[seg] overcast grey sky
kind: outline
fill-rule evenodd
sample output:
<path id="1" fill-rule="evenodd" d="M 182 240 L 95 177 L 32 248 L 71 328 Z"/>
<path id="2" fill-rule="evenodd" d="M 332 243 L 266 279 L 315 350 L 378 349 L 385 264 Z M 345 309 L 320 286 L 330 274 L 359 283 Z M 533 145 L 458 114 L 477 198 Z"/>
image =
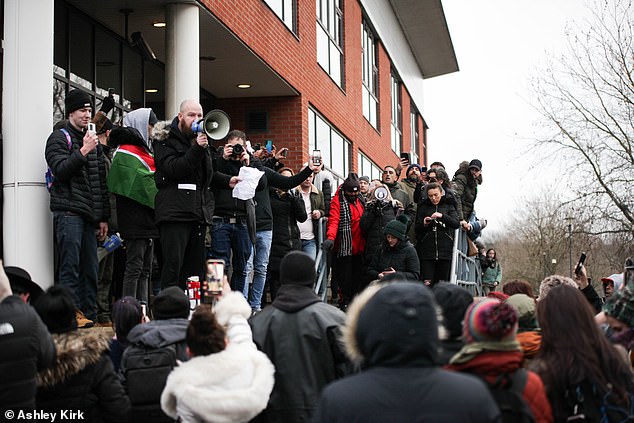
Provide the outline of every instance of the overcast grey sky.
<path id="1" fill-rule="evenodd" d="M 482 160 L 484 182 L 479 191 L 476 207 L 478 215 L 488 219 L 490 232 L 500 230 L 505 219 L 512 215 L 520 197 L 534 194 L 535 187 L 545 185 L 543 168 L 529 173 L 529 166 L 540 158 L 521 155 L 535 130 L 537 115 L 528 104 L 530 100 L 529 77 L 541 69 L 547 55 L 558 55 L 565 50 L 565 33 L 567 24 L 583 21 L 588 13 L 583 0 L 485 0 L 481 1 L 443 0 L 443 6 L 460 69 L 457 73 L 425 80 L 424 105 L 423 114 L 429 126 L 429 161 L 442 161 L 452 177 L 460 161 L 476 158 Z"/>

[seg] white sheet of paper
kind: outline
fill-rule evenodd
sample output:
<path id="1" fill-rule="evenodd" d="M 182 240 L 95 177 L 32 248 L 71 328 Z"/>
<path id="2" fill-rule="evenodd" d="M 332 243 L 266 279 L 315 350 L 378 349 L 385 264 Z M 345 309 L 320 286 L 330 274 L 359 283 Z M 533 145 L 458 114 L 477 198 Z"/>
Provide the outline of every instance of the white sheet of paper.
<path id="1" fill-rule="evenodd" d="M 264 172 L 254 168 L 244 166 L 240 168 L 238 177 L 242 180 L 233 188 L 232 197 L 242 200 L 247 200 L 253 198 L 259 181 Z"/>

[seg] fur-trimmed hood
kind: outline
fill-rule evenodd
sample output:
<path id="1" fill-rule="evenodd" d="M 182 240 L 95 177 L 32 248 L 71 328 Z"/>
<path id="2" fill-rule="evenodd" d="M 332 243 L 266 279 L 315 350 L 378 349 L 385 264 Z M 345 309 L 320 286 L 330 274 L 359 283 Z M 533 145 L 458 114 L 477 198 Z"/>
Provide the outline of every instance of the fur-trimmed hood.
<path id="1" fill-rule="evenodd" d="M 482 174 L 475 180 L 472 176 L 469 167 L 469 162 L 463 160 L 460 164 L 454 175 L 454 178 L 459 177 L 464 177 L 467 183 L 471 186 L 480 185 L 481 185 L 483 181 Z"/>
<path id="2" fill-rule="evenodd" d="M 168 138 L 173 125 L 177 127 L 178 123 L 178 118 L 177 117 L 172 121 L 167 120 L 163 121 L 158 121 L 154 126 L 152 132 L 152 136 L 151 136 L 154 141 L 163 141 Z"/>
<path id="3" fill-rule="evenodd" d="M 441 310 L 436 304 L 430 289 L 419 283 L 403 282 L 397 282 L 372 285 L 357 296 L 348 309 L 343 334 L 347 354 L 351 360 L 366 367 L 383 366 L 392 367 L 420 366 L 425 367 L 434 365 L 438 362 L 437 353 L 440 338 L 446 338 L 446 333 L 442 325 Z"/>
<path id="4" fill-rule="evenodd" d="M 52 334 L 52 338 L 56 348 L 56 361 L 54 366 L 39 373 L 37 379 L 37 386 L 51 387 L 67 380 L 89 366 L 98 362 L 101 357 L 108 348 L 109 344 L 109 337 L 106 333 L 99 331 L 74 331 L 60 334 Z"/>

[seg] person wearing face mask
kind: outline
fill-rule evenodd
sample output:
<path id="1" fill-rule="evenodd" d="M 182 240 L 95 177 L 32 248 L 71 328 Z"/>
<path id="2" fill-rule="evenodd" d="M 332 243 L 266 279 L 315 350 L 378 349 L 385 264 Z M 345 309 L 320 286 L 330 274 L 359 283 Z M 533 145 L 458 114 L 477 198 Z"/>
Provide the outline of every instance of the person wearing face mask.
<path id="1" fill-rule="evenodd" d="M 358 278 L 362 263 L 362 257 L 365 246 L 365 239 L 361 231 L 360 222 L 364 209 L 364 202 L 359 196 L 359 179 L 356 173 L 350 173 L 343 183 L 337 190 L 331 202 L 326 238 L 321 245 L 325 251 L 333 250 L 336 257 L 333 272 L 333 276 L 336 280 L 341 291 L 340 306 L 344 312 L 351 299 L 362 289 L 360 281 L 364 278 Z M 337 294 L 333 293 L 333 297 Z"/>
<path id="2" fill-rule="evenodd" d="M 442 195 L 442 187 L 436 183 L 429 183 L 426 187 L 427 199 L 423 200 L 419 205 L 415 226 L 418 239 L 417 249 L 421 263 L 421 273 L 426 284 L 433 285 L 440 281 L 449 281 L 455 229 L 459 228 L 459 223 L 455 203 L 452 199 Z"/>

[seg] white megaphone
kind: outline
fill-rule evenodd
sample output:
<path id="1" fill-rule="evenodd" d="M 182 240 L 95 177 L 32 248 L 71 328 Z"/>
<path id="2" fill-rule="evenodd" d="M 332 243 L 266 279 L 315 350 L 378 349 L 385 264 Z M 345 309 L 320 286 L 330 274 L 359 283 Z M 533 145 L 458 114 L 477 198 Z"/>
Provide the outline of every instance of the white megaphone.
<path id="1" fill-rule="evenodd" d="M 224 138 L 228 133 L 230 129 L 230 118 L 224 111 L 217 109 L 207 113 L 204 118 L 192 123 L 192 131 L 196 134 L 204 131 L 208 137 L 214 140 L 219 140 Z"/>

